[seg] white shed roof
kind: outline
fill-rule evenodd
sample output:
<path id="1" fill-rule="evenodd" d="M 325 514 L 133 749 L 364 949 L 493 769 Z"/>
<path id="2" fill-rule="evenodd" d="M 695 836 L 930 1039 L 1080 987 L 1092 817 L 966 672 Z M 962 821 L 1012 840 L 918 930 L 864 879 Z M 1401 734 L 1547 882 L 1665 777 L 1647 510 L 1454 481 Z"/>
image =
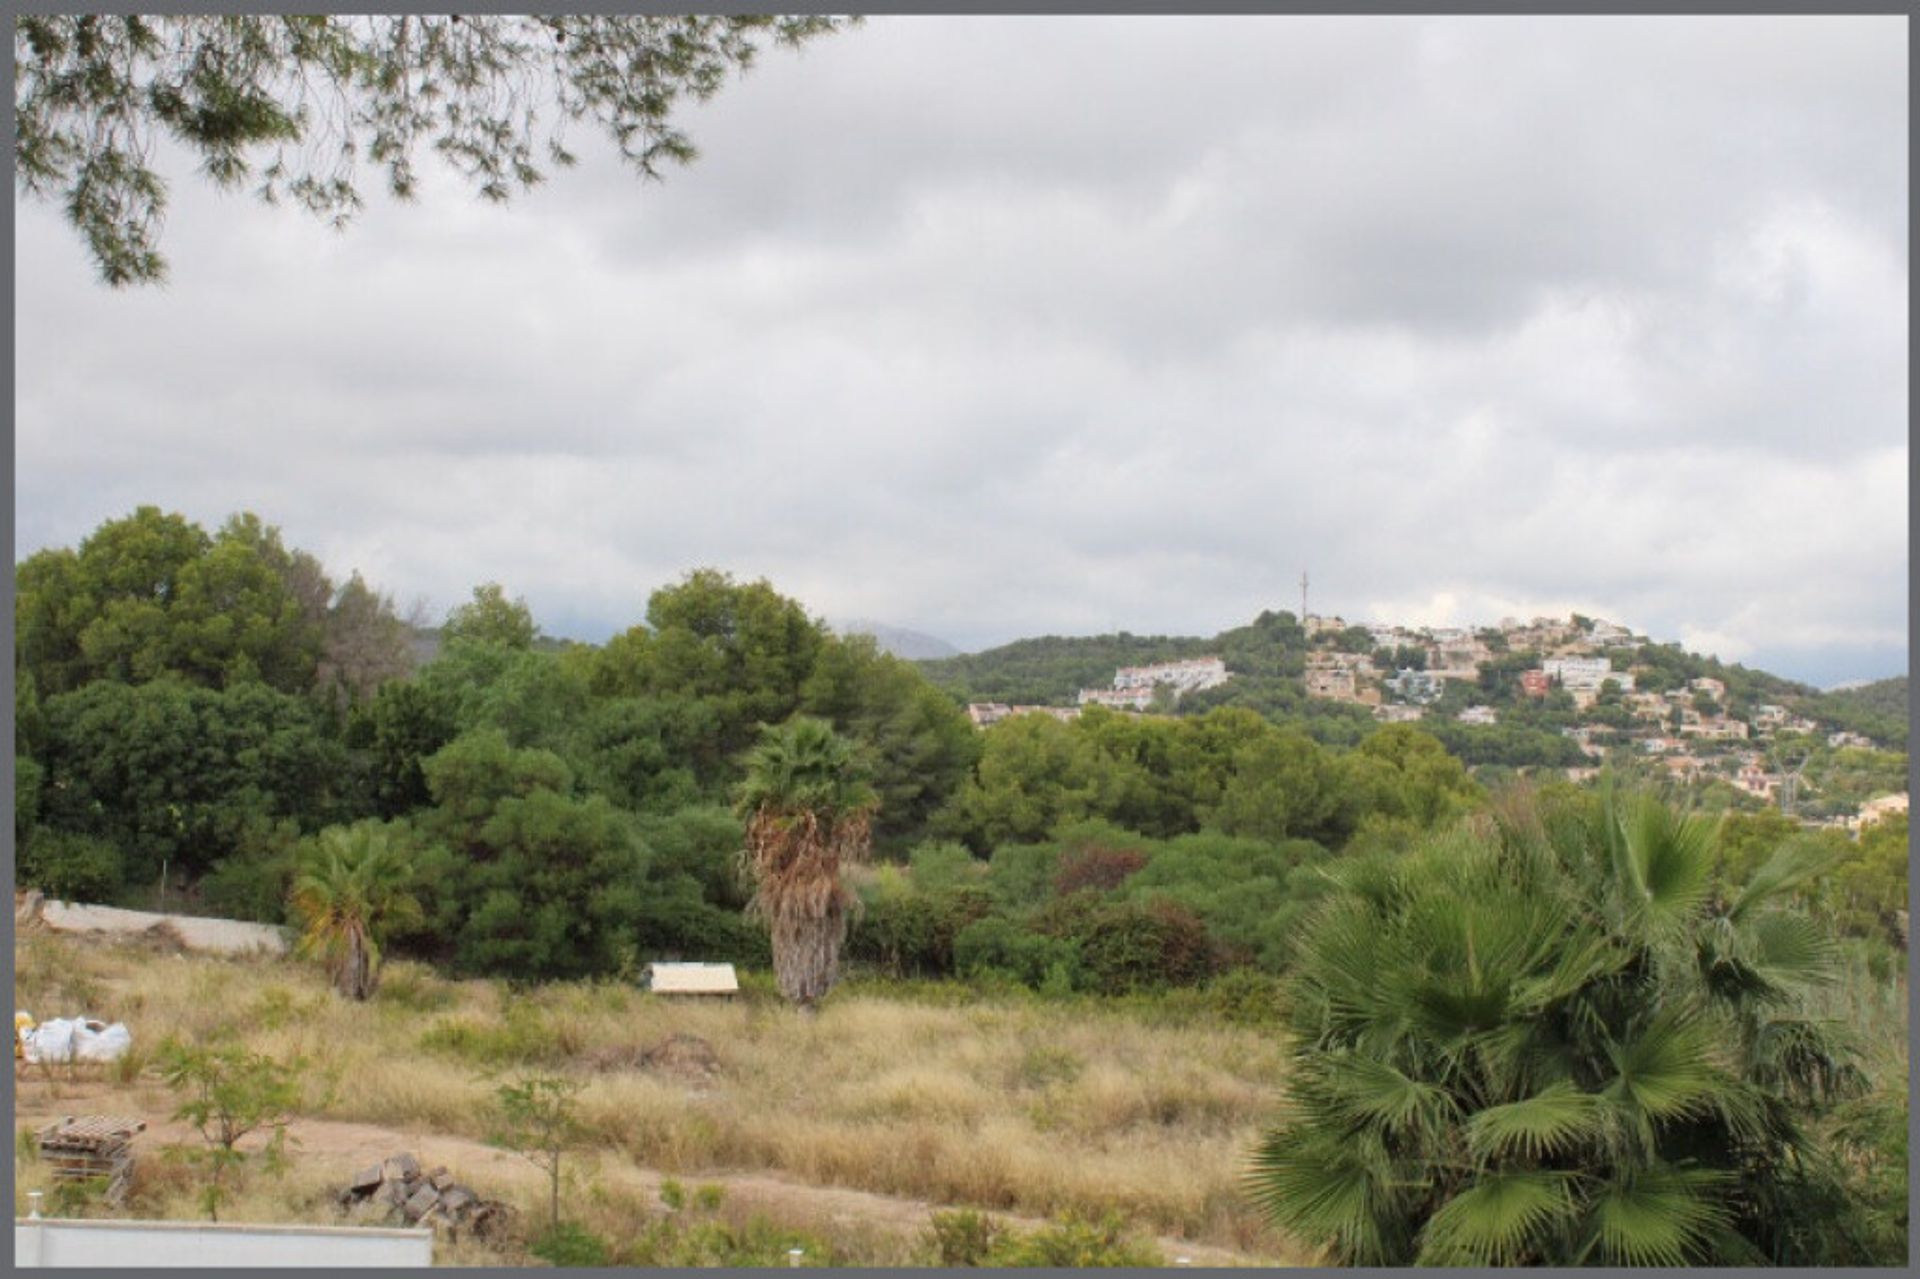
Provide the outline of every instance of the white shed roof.
<path id="1" fill-rule="evenodd" d="M 739 986 L 734 967 L 731 963 L 652 963 L 646 967 L 643 983 L 645 988 L 659 993 L 726 994 L 738 993 Z"/>

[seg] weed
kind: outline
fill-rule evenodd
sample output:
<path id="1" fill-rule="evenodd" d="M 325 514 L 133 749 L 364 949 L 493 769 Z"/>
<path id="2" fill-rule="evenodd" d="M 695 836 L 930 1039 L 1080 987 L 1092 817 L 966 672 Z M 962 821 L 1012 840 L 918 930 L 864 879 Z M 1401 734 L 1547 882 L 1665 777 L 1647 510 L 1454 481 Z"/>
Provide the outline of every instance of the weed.
<path id="1" fill-rule="evenodd" d="M 933 1214 L 926 1240 L 933 1264 L 943 1267 L 978 1267 L 988 1264 L 988 1259 L 1005 1230 L 993 1217 L 971 1210 L 958 1210 Z"/>
<path id="2" fill-rule="evenodd" d="M 565 1222 L 549 1228 L 528 1245 L 531 1254 L 558 1267 L 604 1267 L 609 1264 L 610 1252 L 607 1241 L 576 1223 Z"/>
<path id="3" fill-rule="evenodd" d="M 375 1004 L 418 1013 L 437 1012 L 454 1006 L 458 1001 L 457 991 L 451 984 L 434 977 L 431 971 L 420 965 L 397 961 L 383 966 L 379 985 L 373 995 Z"/>
<path id="4" fill-rule="evenodd" d="M 1086 1065 L 1082 1059 L 1067 1049 L 1053 1045 L 1037 1045 L 1027 1049 L 1016 1068 L 1015 1087 L 1044 1088 L 1055 1083 L 1071 1083 L 1079 1077 Z"/>
<path id="5" fill-rule="evenodd" d="M 1161 1267 L 1166 1262 L 1157 1248 L 1128 1236 L 1122 1216 L 1114 1212 L 1095 1218 L 1069 1214 L 1046 1227 L 1024 1235 L 1005 1234 L 987 1251 L 987 1265 L 1011 1267 L 1079 1268 L 1098 1267 Z"/>

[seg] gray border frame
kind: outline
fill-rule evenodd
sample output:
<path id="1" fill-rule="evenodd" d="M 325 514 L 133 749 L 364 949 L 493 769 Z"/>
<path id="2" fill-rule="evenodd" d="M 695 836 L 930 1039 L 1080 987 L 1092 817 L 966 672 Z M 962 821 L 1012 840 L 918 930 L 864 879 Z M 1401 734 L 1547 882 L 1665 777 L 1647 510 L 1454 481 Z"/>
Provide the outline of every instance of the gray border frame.
<path id="1" fill-rule="evenodd" d="M 1857 0 L 1834 7 L 1788 0 L 1760 0 L 1744 4 L 1722 0 L 1699 0 L 1683 5 L 1655 5 L 1642 0 L 1616 4 L 1549 0 L 1452 4 L 1403 0 L 1378 0 L 1349 7 L 1289 0 L 1217 0 L 1192 6 L 1124 0 L 1107 3 L 1059 0 L 1035 9 L 977 0 L 950 0 L 915 3 L 893 2 L 861 11 L 872 16 L 1155 15 L 1186 16 L 1258 15 L 1481 16 L 1590 15 L 1670 17 L 1706 14 L 1748 16 L 1801 15 L 1828 16 L 1907 15 L 1909 158 L 1909 282 L 1916 235 L 1911 214 L 1913 63 L 1920 41 L 1916 36 L 1910 0 Z M 204 12 L 269 13 L 288 9 L 259 0 L 234 4 L 53 4 L 33 0 L 12 7 L 14 12 L 51 13 L 83 8 L 104 13 L 195 13 Z M 0 361 L 8 394 L 5 419 L 8 445 L 3 461 L 7 513 L 2 535 L 10 560 L 14 552 L 15 451 L 12 447 L 15 418 L 15 344 L 9 340 Z M 680 12 L 844 12 L 838 5 L 640 4 L 613 6 L 591 4 L 568 7 L 576 11 L 673 13 Z M 4 706 L 7 748 L 0 776 L 10 809 L 15 787 L 13 740 L 14 672 L 10 661 L 0 677 L 0 705 Z M 0 276 L 13 297 L 15 259 L 14 204 L 9 202 L 0 218 L 6 245 Z M 1911 549 L 1911 499 L 1920 465 L 1911 447 L 1912 364 L 1915 346 L 1909 285 L 1909 545 Z M 1914 987 L 1915 962 L 1910 948 L 1908 1021 L 1911 1063 L 1920 998 Z M 1909 1155 L 1909 1266 L 1916 1262 L 1915 1206 L 1920 1206 Z M 483 1 L 459 7 L 471 12 L 525 12 L 530 6 Z M 15 599 L 11 573 L 0 590 L 8 632 L 12 635 Z M 1913 668 L 1914 565 L 1909 555 L 1909 674 Z M 16 849 L 10 824 L 0 842 L 0 854 L 11 877 Z M 1913 1104 L 1920 1096 L 1909 1064 L 1909 1143 L 1919 1131 Z M 389 12 L 423 6 L 357 6 L 336 12 Z M 7 1111 L 13 1111 L 14 1083 L 9 1071 L 3 1089 Z M 10 943 L 3 965 L 10 986 L 14 975 L 14 952 Z M 1920 905 L 1920 887 L 1910 877 L 1909 911 Z M 3 111 L 11 134 L 14 94 L 9 91 Z M 1909 794 L 1920 780 L 1920 771 L 1910 755 Z M 1883 1271 L 1834 1270 L 1806 1273 L 1875 1275 Z M 10 340 L 19 316 L 10 308 L 6 326 Z M 9 1141 L 5 1158 L 11 1182 L 14 1153 Z M 1920 728 L 1920 720 L 1910 700 L 1909 723 Z M 499 1273 L 539 1273 L 529 1269 L 508 1268 Z M 3 163 L 11 175 L 14 161 L 9 151 Z M 1389 1274 L 1393 1271 L 1353 1270 L 1353 1274 Z M 674 1270 L 665 1273 L 692 1275 L 712 1272 Z M 4 73 L 11 89 L 13 73 L 9 63 Z M 1158 1274 L 1162 1271 L 1126 1271 L 1107 1273 Z M 274 1273 L 237 1268 L 232 1273 Z M 1097 1273 L 1102 1272 L 1046 1271 L 1038 1273 Z M 889 1268 L 860 1273 L 895 1273 Z M 1750 1273 L 1743 1268 L 1716 1273 Z M 78 1271 L 111 1275 L 118 1271 Z M 901 1275 L 929 1272 L 900 1270 Z"/>

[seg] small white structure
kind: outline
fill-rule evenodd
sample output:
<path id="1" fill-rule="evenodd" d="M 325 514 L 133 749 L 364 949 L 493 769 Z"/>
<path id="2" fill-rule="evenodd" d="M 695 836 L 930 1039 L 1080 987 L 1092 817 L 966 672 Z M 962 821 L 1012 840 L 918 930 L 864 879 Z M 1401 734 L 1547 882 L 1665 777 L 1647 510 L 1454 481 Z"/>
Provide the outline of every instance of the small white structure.
<path id="1" fill-rule="evenodd" d="M 731 996 L 739 992 L 739 983 L 732 963 L 656 963 L 648 964 L 641 977 L 641 988 L 658 994 Z"/>
<path id="2" fill-rule="evenodd" d="M 60 1220 L 34 1217 L 15 1219 L 14 1262 L 17 1267 L 85 1267 L 90 1268 L 167 1267 L 205 1269 L 241 1266 L 267 1268 L 297 1267 L 344 1268 L 431 1267 L 433 1230 L 266 1225 L 163 1221 Z"/>

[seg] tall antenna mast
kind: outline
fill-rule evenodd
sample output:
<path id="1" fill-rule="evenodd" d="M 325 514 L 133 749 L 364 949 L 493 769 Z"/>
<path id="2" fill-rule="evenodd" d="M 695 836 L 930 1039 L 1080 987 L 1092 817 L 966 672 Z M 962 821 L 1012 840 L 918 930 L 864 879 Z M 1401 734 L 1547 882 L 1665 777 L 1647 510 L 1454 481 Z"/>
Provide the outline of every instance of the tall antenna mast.
<path id="1" fill-rule="evenodd" d="M 1303 569 L 1300 581 L 1302 599 L 1301 622 L 1303 626 L 1308 618 L 1308 590 L 1309 580 L 1307 571 Z"/>

